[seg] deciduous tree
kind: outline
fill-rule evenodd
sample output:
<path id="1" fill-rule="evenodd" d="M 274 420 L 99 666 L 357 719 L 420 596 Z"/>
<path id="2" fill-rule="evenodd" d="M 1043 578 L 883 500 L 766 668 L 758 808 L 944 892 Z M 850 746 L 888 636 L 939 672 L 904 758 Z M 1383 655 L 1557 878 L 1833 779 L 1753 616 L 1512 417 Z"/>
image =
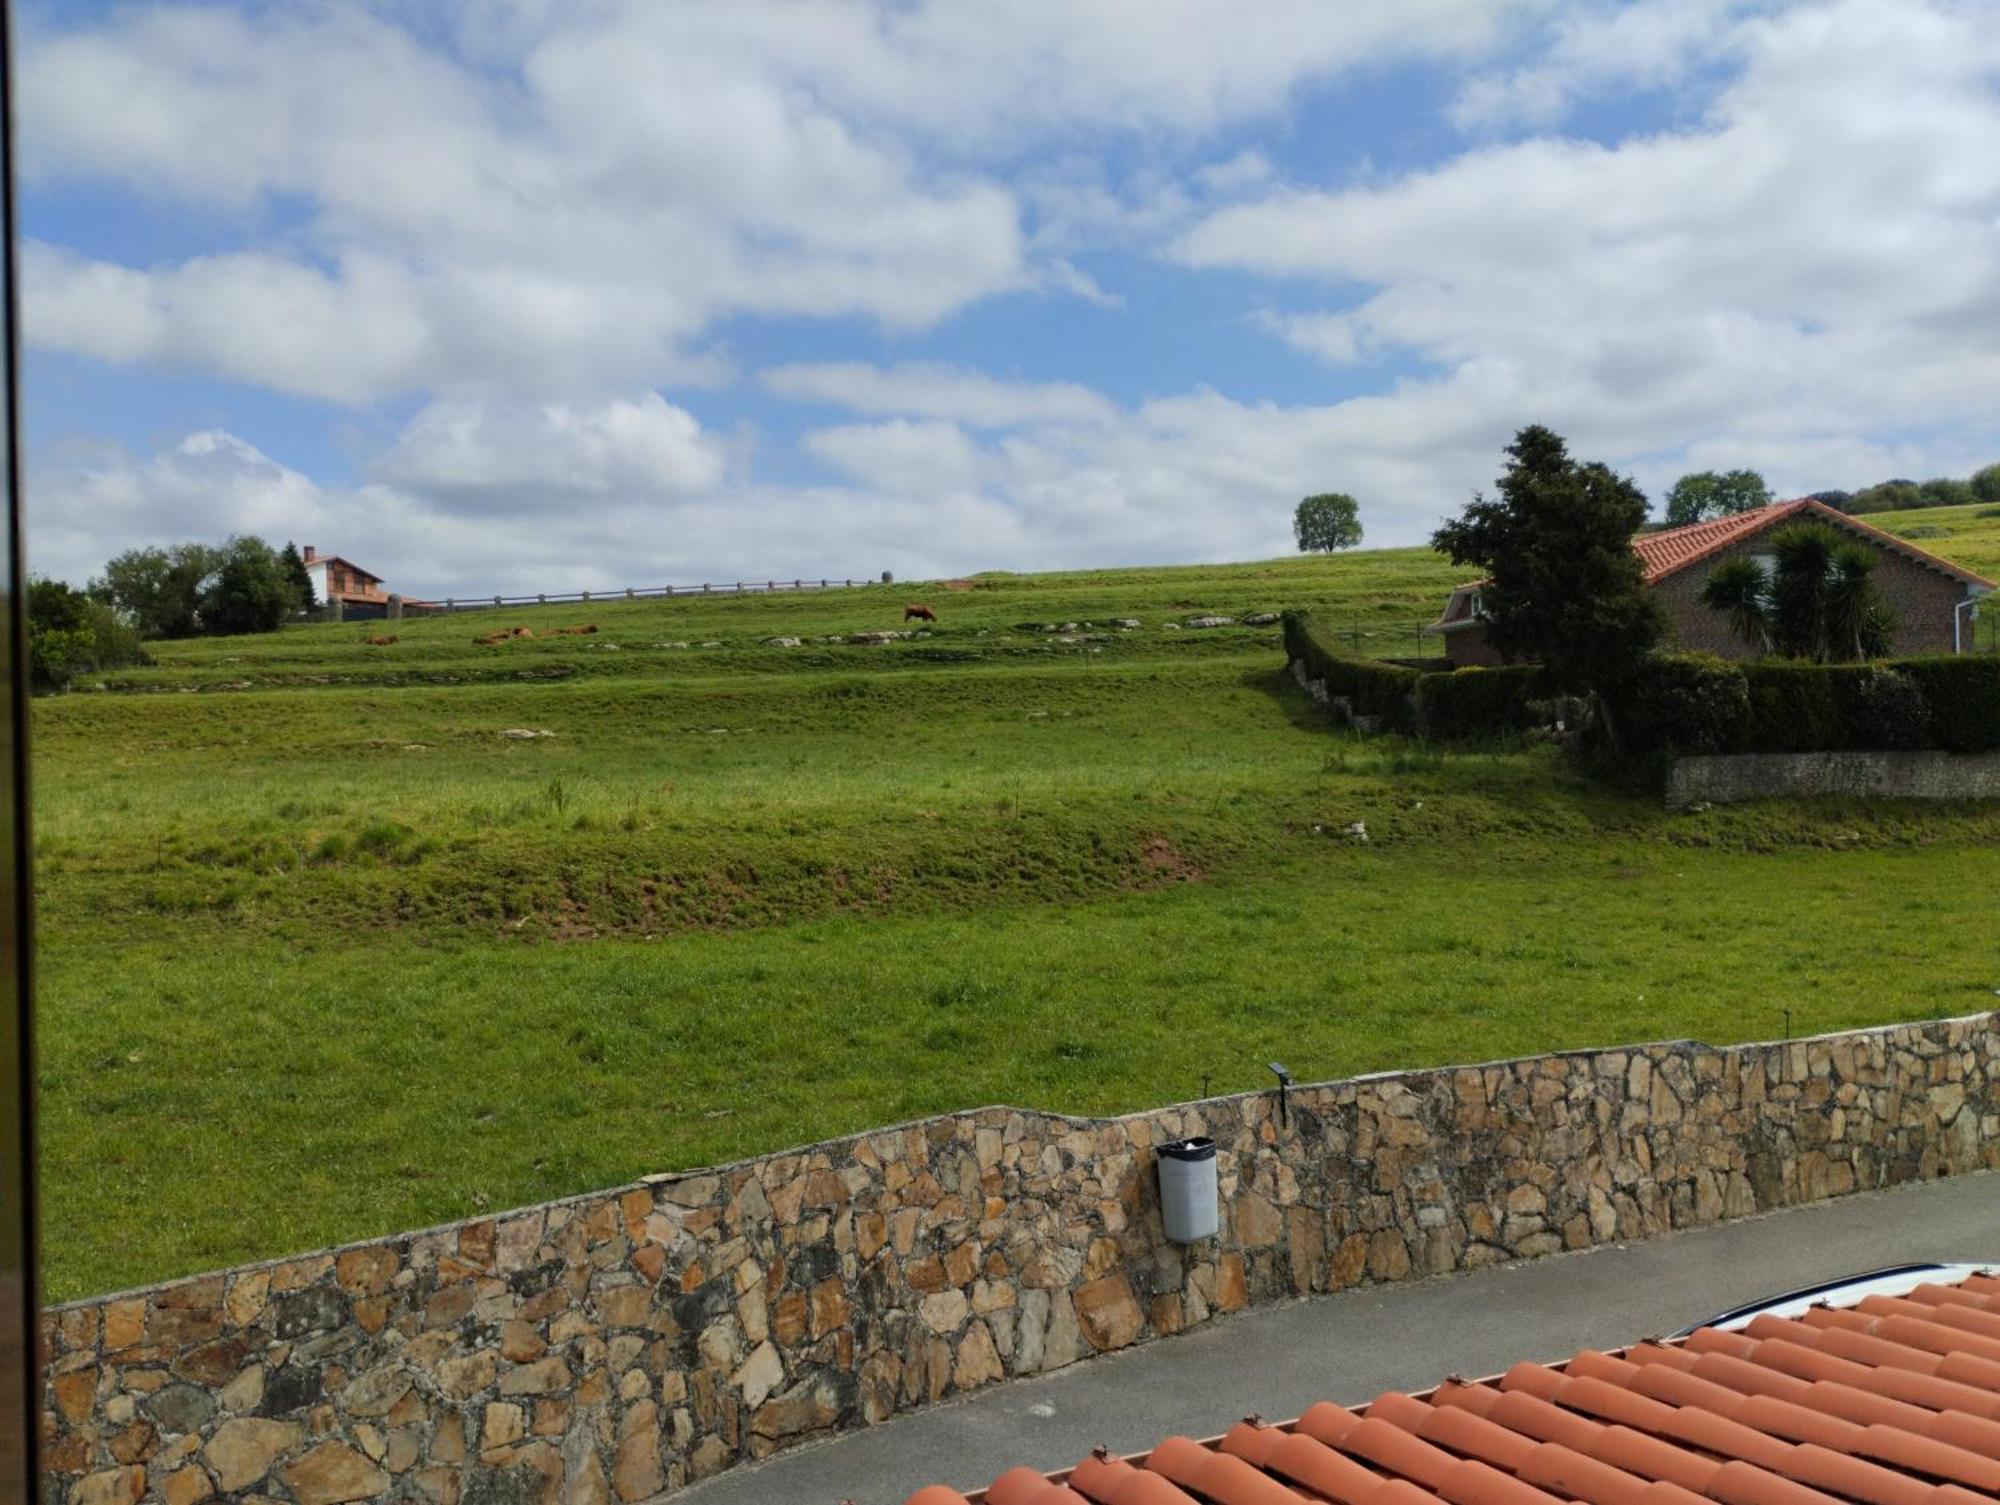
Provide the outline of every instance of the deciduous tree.
<path id="1" fill-rule="evenodd" d="M 1325 493 L 1304 498 L 1295 510 L 1294 530 L 1300 552 L 1331 552 L 1354 547 L 1362 541 L 1363 529 L 1358 517 L 1358 504 L 1352 496 L 1344 493 Z"/>

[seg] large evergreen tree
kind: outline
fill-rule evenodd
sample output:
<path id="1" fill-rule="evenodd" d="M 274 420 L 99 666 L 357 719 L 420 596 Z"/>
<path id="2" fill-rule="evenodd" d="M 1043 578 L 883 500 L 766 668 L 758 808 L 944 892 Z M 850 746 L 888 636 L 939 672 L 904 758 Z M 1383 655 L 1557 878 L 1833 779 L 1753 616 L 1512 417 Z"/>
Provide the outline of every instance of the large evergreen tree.
<path id="1" fill-rule="evenodd" d="M 1616 475 L 1601 463 L 1575 461 L 1560 436 L 1539 424 L 1522 429 L 1507 450 L 1509 464 L 1497 484 L 1497 496 L 1476 495 L 1461 517 L 1438 528 L 1432 544 L 1458 564 L 1481 570 L 1487 579 L 1480 598 L 1492 644 L 1509 657 L 1540 661 L 1560 689 L 1600 693 L 1623 682 L 1660 638 L 1664 625 L 1660 607 L 1644 586 L 1642 565 L 1630 545 L 1647 512 L 1647 499 L 1629 479 Z"/>
<path id="2" fill-rule="evenodd" d="M 287 541 L 279 555 L 280 565 L 286 577 L 292 584 L 296 600 L 296 609 L 303 611 L 311 609 L 317 602 L 311 579 L 302 556 L 293 541 Z"/>

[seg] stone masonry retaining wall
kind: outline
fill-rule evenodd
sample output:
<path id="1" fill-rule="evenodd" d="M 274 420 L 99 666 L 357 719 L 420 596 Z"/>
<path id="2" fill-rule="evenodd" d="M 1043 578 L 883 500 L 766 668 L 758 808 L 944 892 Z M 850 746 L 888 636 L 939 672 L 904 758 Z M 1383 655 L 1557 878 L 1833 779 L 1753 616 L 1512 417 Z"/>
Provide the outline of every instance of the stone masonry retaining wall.
<path id="1" fill-rule="evenodd" d="M 1676 759 L 1667 776 L 1666 803 L 1676 810 L 1697 803 L 1726 803 L 1765 798 L 1831 795 L 1955 800 L 2000 799 L 2000 753 L 1958 754 L 1936 751 L 1851 751 L 1693 756 Z"/>
<path id="2" fill-rule="evenodd" d="M 1652 1235 L 1793 1203 L 2000 1164 L 1994 1015 L 1723 1050 L 1684 1041 L 1295 1087 L 1283 1125 L 1271 1093 L 1226 1097 L 1103 1122 L 991 1107 L 516 1212 L 68 1305 L 44 1314 L 48 1505 L 189 1505 L 212 1496 L 318 1505 L 377 1499 L 456 1505 L 639 1502 L 785 1445 L 1194 1326 L 1254 1304 Z M 1218 1139 L 1223 1235 L 1197 1248 L 1166 1244 L 1159 1229 L 1152 1147 L 1200 1131 Z"/>

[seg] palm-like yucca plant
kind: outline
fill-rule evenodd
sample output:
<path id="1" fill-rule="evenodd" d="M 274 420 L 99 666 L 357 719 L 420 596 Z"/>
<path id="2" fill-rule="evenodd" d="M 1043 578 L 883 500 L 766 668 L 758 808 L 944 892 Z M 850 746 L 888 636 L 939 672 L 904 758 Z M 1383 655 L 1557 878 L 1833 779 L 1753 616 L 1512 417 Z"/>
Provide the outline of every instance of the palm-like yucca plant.
<path id="1" fill-rule="evenodd" d="M 1874 553 L 1824 524 L 1802 522 L 1779 531 L 1769 540 L 1774 567 L 1768 572 L 1754 559 L 1739 557 L 1722 561 L 1711 573 L 1700 595 L 1704 604 L 1724 614 L 1732 631 L 1755 649 L 1818 662 L 1862 660 L 1888 653 L 1894 621 L 1871 576 L 1879 561 Z"/>
<path id="2" fill-rule="evenodd" d="M 1775 565 L 1770 589 L 1772 609 L 1772 636 L 1777 649 L 1786 656 L 1823 662 L 1828 658 L 1830 589 L 1833 560 L 1845 541 L 1830 528 L 1819 524 L 1800 524 L 1784 528 L 1771 537 L 1770 546 Z"/>
<path id="3" fill-rule="evenodd" d="M 1843 542 L 1833 555 L 1826 586 L 1827 657 L 1861 660 L 1886 653 L 1893 622 L 1871 577 L 1879 561 L 1876 555 L 1857 544 Z"/>
<path id="4" fill-rule="evenodd" d="M 1733 633 L 1760 654 L 1772 651 L 1770 590 L 1765 571 L 1755 560 L 1745 557 L 1733 557 L 1718 564 L 1704 584 L 1701 595 L 1703 604 L 1722 613 Z"/>

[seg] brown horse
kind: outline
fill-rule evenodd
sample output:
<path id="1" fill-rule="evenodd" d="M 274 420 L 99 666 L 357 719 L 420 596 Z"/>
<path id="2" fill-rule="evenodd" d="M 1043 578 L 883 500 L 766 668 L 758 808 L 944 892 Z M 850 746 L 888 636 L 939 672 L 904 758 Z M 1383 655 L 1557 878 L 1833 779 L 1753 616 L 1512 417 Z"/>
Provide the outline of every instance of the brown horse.
<path id="1" fill-rule="evenodd" d="M 903 621 L 907 622 L 913 619 L 920 620 L 934 624 L 938 621 L 935 611 L 929 605 L 920 603 L 906 604 Z"/>

